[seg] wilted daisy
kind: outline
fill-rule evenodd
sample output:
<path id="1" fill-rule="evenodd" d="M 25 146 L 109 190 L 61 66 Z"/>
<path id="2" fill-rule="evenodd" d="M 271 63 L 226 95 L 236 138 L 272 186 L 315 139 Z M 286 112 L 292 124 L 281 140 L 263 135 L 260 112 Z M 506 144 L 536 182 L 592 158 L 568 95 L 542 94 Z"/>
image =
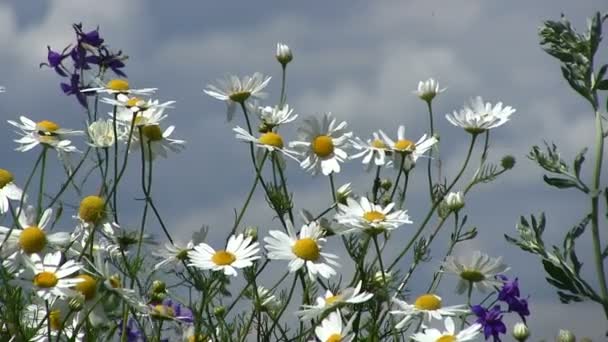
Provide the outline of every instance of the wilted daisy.
<path id="1" fill-rule="evenodd" d="M 58 124 L 52 121 L 46 120 L 35 122 L 24 116 L 20 116 L 21 123 L 19 123 L 8 119 L 8 123 L 20 129 L 22 132 L 17 132 L 22 138 L 13 140 L 21 145 L 15 150 L 25 152 L 30 150 L 40 144 L 43 144 L 44 146 L 53 148 L 60 152 L 72 152 L 77 151 L 76 147 L 71 146 L 71 141 L 63 138 L 66 136 L 71 135 L 80 135 L 84 132 L 61 128 Z"/>
<path id="2" fill-rule="evenodd" d="M 282 136 L 279 133 L 271 131 L 262 134 L 257 138 L 248 133 L 247 131 L 242 128 L 238 126 L 232 130 L 236 133 L 236 138 L 243 141 L 252 142 L 260 148 L 265 149 L 271 152 L 278 151 L 284 155 L 289 157 L 297 161 L 298 152 L 284 147 L 284 144 Z"/>
<path id="3" fill-rule="evenodd" d="M 508 121 L 510 117 L 516 110 L 510 106 L 503 107 L 502 101 L 493 106 L 490 102 L 484 103 L 482 98 L 479 96 L 470 100 L 470 104 L 465 104 L 464 108 L 459 111 L 455 111 L 451 114 L 446 114 L 446 119 L 451 123 L 456 126 L 464 128 L 468 132 L 474 134 L 478 134 L 490 129 L 500 126 Z"/>
<path id="4" fill-rule="evenodd" d="M 208 85 L 204 92 L 208 95 L 227 103 L 227 117 L 228 121 L 232 120 L 237 103 L 243 103 L 250 98 L 265 98 L 267 94 L 261 91 L 268 85 L 271 78 L 256 72 L 251 76 L 245 76 L 240 79 L 236 76 L 232 75 L 223 80 L 217 80 L 218 86 Z"/>
<path id="5" fill-rule="evenodd" d="M 95 83 L 97 84 L 97 87 L 83 89 L 80 91 L 84 93 L 89 92 L 103 93 L 110 94 L 123 94 L 144 95 L 148 95 L 154 93 L 158 88 L 150 88 L 134 89 L 130 87 L 128 80 L 122 79 L 113 79 L 104 84 L 100 79 L 95 79 Z"/>
<path id="6" fill-rule="evenodd" d="M 372 132 L 373 138 L 365 141 L 356 136 L 351 142 L 352 147 L 360 152 L 354 154 L 349 157 L 349 159 L 355 159 L 363 157 L 362 162 L 368 172 L 373 167 L 371 162 L 373 158 L 373 165 L 378 166 L 383 166 L 387 163 L 386 156 L 387 152 L 391 153 L 385 142 L 380 138 L 378 133 Z"/>
<path id="7" fill-rule="evenodd" d="M 289 220 L 285 220 L 287 228 L 287 234 L 281 231 L 275 230 L 269 231 L 270 236 L 264 238 L 268 252 L 268 258 L 274 260 L 289 260 L 288 268 L 290 272 L 294 272 L 305 266 L 310 278 L 314 280 L 318 274 L 324 278 L 328 278 L 336 274 L 336 271 L 329 265 L 340 266 L 335 260 L 339 257 L 333 254 L 321 252 L 322 246 L 320 245 L 326 241 L 323 237 L 324 232 L 317 222 L 314 221 L 302 226 L 299 237 L 294 232 L 293 224 Z"/>
<path id="8" fill-rule="evenodd" d="M 352 341 L 354 337 L 351 333 L 352 320 L 344 327 L 341 316 L 338 310 L 330 314 L 327 318 L 322 321 L 320 325 L 315 328 L 315 333 L 318 339 L 322 342 L 348 342 Z"/>
<path id="9" fill-rule="evenodd" d="M 405 168 L 405 162 L 415 163 L 420 156 L 424 155 L 438 140 L 434 137 L 429 137 L 425 134 L 415 143 L 411 140 L 407 139 L 405 135 L 405 127 L 400 124 L 397 134 L 397 140 L 393 141 L 388 135 L 381 130 L 379 131 L 389 149 L 391 150 L 393 158 L 393 165 L 397 166 L 403 163 Z"/>
<path id="10" fill-rule="evenodd" d="M 277 60 L 280 63 L 285 66 L 287 64 L 293 60 L 293 54 L 289 46 L 285 44 L 279 42 L 277 44 L 275 56 Z"/>
<path id="11" fill-rule="evenodd" d="M 473 324 L 460 332 L 456 333 L 455 325 L 451 317 L 447 317 L 444 322 L 445 330 L 443 332 L 434 328 L 428 328 L 411 336 L 412 339 L 419 342 L 462 342 L 475 340 L 481 328 L 481 324 Z"/>
<path id="12" fill-rule="evenodd" d="M 59 250 L 58 252 L 47 253 L 42 260 L 38 254 L 33 254 L 29 256 L 25 256 L 25 263 L 28 268 L 21 276 L 20 282 L 22 283 L 24 288 L 30 289 L 40 298 L 44 300 L 50 300 L 58 297 L 63 298 L 76 296 L 77 294 L 73 287 L 84 280 L 69 276 L 81 270 L 82 265 L 74 260 L 68 260 L 61 265 L 62 255 Z"/>
<path id="13" fill-rule="evenodd" d="M 5 214 L 9 209 L 9 200 L 20 200 L 23 195 L 23 191 L 16 185 L 14 183 L 14 177 L 12 173 L 4 169 L 0 169 L 0 214 Z"/>
<path id="14" fill-rule="evenodd" d="M 429 80 L 419 82 L 417 89 L 414 93 L 421 99 L 425 101 L 430 102 L 438 94 L 444 92 L 447 88 L 440 89 L 439 82 L 431 78 L 427 79 Z"/>
<path id="15" fill-rule="evenodd" d="M 372 203 L 363 195 L 358 201 L 352 198 L 347 198 L 346 205 L 339 203 L 338 206 L 339 211 L 334 218 L 342 227 L 336 227 L 340 234 L 353 233 L 363 233 L 376 234 L 381 232 L 393 230 L 404 224 L 409 224 L 413 223 L 410 219 L 405 210 L 393 210 L 395 203 L 390 203 L 385 207 Z"/>
<path id="16" fill-rule="evenodd" d="M 251 237 L 246 237 L 242 234 L 237 235 L 232 235 L 229 239 L 225 250 L 215 250 L 204 242 L 194 247 L 193 250 L 188 252 L 188 257 L 190 260 L 189 266 L 193 266 L 204 270 L 223 271 L 225 275 L 237 276 L 236 268 L 243 268 L 250 267 L 253 263 L 253 261 L 261 257 L 256 255 L 259 251 L 259 243 L 253 242 Z"/>
<path id="17" fill-rule="evenodd" d="M 503 283 L 495 277 L 510 269 L 507 265 L 503 263 L 501 257 L 496 258 L 492 258 L 485 254 L 475 250 L 471 259 L 468 263 L 459 258 L 449 256 L 444 263 L 445 271 L 457 274 L 460 278 L 457 288 L 457 293 L 462 294 L 471 286 L 483 292 L 493 289 L 494 286 L 499 286 Z"/>
<path id="18" fill-rule="evenodd" d="M 99 120 L 94 122 L 88 126 L 88 133 L 90 141 L 90 145 L 94 147 L 102 148 L 106 148 L 110 147 L 115 144 L 116 139 L 114 133 L 113 124 L 112 120 Z M 118 132 L 120 136 L 121 132 Z"/>
<path id="19" fill-rule="evenodd" d="M 441 297 L 431 293 L 421 295 L 416 298 L 413 304 L 408 304 L 407 302 L 397 299 L 393 299 L 393 302 L 398 306 L 398 310 L 392 310 L 390 313 L 397 316 L 404 316 L 396 326 L 397 329 L 401 329 L 413 318 L 422 316 L 426 321 L 430 321 L 432 318 L 437 319 L 441 319 L 445 316 L 451 316 L 468 312 L 466 305 L 459 305 L 444 307 Z"/>
<path id="20" fill-rule="evenodd" d="M 49 208 L 42 213 L 40 220 L 37 220 L 36 210 L 32 205 L 22 210 L 18 207 L 16 212 L 19 213 L 18 220 L 20 228 L 15 228 L 11 229 L 4 227 L 0 227 L 0 242 L 7 240 L 1 247 L 1 255 L 6 256 L 17 252 L 26 254 L 37 253 L 41 253 L 47 247 L 54 249 L 58 249 L 67 245 L 70 241 L 70 234 L 66 232 L 57 232 L 49 234 L 44 229 L 51 224 L 53 210 Z"/>
<path id="21" fill-rule="evenodd" d="M 352 137 L 352 132 L 346 132 L 347 123 L 344 121 L 338 123 L 336 119 L 332 117 L 331 113 L 325 113 L 320 121 L 313 117 L 304 120 L 305 126 L 298 129 L 301 141 L 295 141 L 290 143 L 290 147 L 302 153 L 302 159 L 299 164 L 304 170 L 315 175 L 320 171 L 325 175 L 340 172 L 340 163 L 344 162 L 348 157 L 344 149 L 348 144 L 348 140 Z"/>
<path id="22" fill-rule="evenodd" d="M 268 106 L 265 107 L 259 106 L 256 108 L 255 112 L 266 128 L 271 129 L 282 124 L 288 123 L 293 121 L 297 119 L 298 115 L 293 113 L 295 109 L 291 108 L 286 103 L 283 107 L 276 106 L 272 107 Z"/>
<path id="23" fill-rule="evenodd" d="M 185 140 L 171 139 L 170 137 L 176 126 L 170 126 L 163 132 L 158 124 L 146 124 L 140 128 L 143 139 L 141 141 L 137 135 L 132 136 L 137 140 L 138 144 L 131 144 L 133 151 L 138 150 L 143 147 L 144 149 L 144 156 L 147 161 L 150 157 L 153 159 L 160 155 L 161 157 L 166 158 L 169 151 L 178 153 L 185 148 Z M 149 145 L 150 151 L 148 148 Z"/>
<path id="24" fill-rule="evenodd" d="M 359 281 L 356 287 L 349 287 L 335 294 L 334 294 L 328 289 L 323 297 L 317 297 L 316 304 L 314 305 L 302 305 L 302 310 L 295 312 L 302 320 L 307 320 L 314 319 L 321 315 L 324 312 L 339 308 L 346 304 L 356 304 L 365 302 L 372 298 L 373 294 L 364 291 L 361 292 L 362 281 Z"/>

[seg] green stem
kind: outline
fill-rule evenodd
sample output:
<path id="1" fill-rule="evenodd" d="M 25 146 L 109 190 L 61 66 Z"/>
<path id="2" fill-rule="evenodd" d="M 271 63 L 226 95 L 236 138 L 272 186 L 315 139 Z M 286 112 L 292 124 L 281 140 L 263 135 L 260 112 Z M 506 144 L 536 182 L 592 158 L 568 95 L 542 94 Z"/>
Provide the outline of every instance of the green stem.
<path id="1" fill-rule="evenodd" d="M 52 208 L 53 206 L 57 201 L 63 193 L 67 189 L 69 185 L 72 181 L 78 171 L 83 164 L 86 159 L 92 148 L 90 147 L 89 147 L 84 154 L 83 158 L 81 159 L 76 167 L 69 176 L 65 183 L 62 186 L 60 190 L 52 199 L 48 207 Z"/>
<path id="2" fill-rule="evenodd" d="M 289 200 L 290 203 L 292 202 L 289 199 L 289 195 L 286 182 L 286 181 L 283 170 L 279 162 L 278 157 L 276 154 L 276 152 L 272 152 L 272 157 L 275 161 L 277 165 L 277 169 L 278 169 L 281 182 L 285 198 L 285 200 Z M 290 205 L 288 209 L 288 213 L 291 221 L 293 224 L 294 220 L 293 213 L 291 205 Z"/>
<path id="3" fill-rule="evenodd" d="M 39 189 L 38 193 L 37 210 L 37 220 L 39 220 L 42 212 L 43 193 L 44 191 L 44 182 L 46 163 L 47 150 L 47 146 L 43 144 L 42 160 L 41 164 L 42 162 L 40 173 Z"/>
<path id="4" fill-rule="evenodd" d="M 290 291 L 284 305 L 283 306 L 278 314 L 274 320 L 273 324 L 269 330 L 268 331 L 268 332 L 270 336 L 272 332 L 278 323 L 281 317 L 287 308 L 292 297 L 296 286 L 295 287 L 298 277 L 299 276 L 295 275 L 291 286 Z"/>
<path id="5" fill-rule="evenodd" d="M 404 180 L 404 184 L 403 189 L 400 195 L 398 208 L 401 209 L 402 209 L 405 202 L 407 187 L 408 189 L 409 175 L 409 171 L 404 171 L 404 176 L 405 174 Z"/>
<path id="6" fill-rule="evenodd" d="M 335 185 L 333 177 L 333 172 L 329 174 L 330 185 L 333 202 L 334 204 L 337 203 L 336 191 L 335 190 Z"/>
<path id="7" fill-rule="evenodd" d="M 117 185 L 118 173 L 118 143 L 119 142 L 115 141 L 114 148 L 114 163 L 113 167 L 114 171 L 114 177 L 113 177 L 115 185 L 114 186 L 114 190 Z M 113 108 L 112 124 L 114 137 L 116 141 L 118 139 L 117 116 L 116 118 L 117 112 L 117 108 L 116 104 Z M 118 218 L 117 201 L 117 191 L 115 191 L 113 191 L 112 198 L 113 202 L 114 214 L 114 220 L 117 224 L 119 222 Z M 116 94 L 115 99 L 118 98 Z M 135 120 L 134 119 L 132 125 L 133 125 Z"/>
<path id="8" fill-rule="evenodd" d="M 372 191 L 373 197 L 373 203 L 376 204 L 377 202 L 377 198 L 378 192 L 380 185 L 380 175 L 381 167 L 382 166 L 378 165 L 376 171 L 375 177 L 373 183 Z"/>
<path id="9" fill-rule="evenodd" d="M 393 186 L 393 189 L 390 196 L 390 201 L 391 203 L 398 187 L 398 184 L 400 180 L 401 175 L 403 172 L 403 168 L 406 156 L 406 154 L 402 152 L 401 153 L 401 160 L 399 168 L 397 177 Z"/>
<path id="10" fill-rule="evenodd" d="M 282 109 L 285 104 L 286 100 L 286 92 L 285 94 L 286 86 L 286 64 L 282 64 L 282 79 L 281 88 L 280 99 L 279 108 L 281 108 Z"/>
<path id="11" fill-rule="evenodd" d="M 373 235 L 373 239 L 374 245 L 378 259 L 378 261 L 380 268 L 383 284 L 386 285 L 385 271 L 382 258 L 382 253 L 381 253 L 377 239 L 377 235 Z"/>
<path id="12" fill-rule="evenodd" d="M 432 147 L 429 152 L 427 164 L 427 174 L 429 189 L 429 194 L 431 198 L 431 201 L 433 201 L 433 189 L 432 178 L 431 165 L 434 147 Z M 434 134 L 433 114 L 432 107 L 432 102 L 430 101 L 426 101 L 429 115 L 430 129 L 431 138 Z"/>

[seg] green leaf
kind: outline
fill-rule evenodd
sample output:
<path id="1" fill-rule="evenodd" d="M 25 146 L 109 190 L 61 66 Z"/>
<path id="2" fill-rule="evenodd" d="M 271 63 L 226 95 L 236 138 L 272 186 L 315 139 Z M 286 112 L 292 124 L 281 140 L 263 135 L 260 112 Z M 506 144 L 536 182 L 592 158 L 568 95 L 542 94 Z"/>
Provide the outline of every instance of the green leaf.
<path id="1" fill-rule="evenodd" d="M 578 296 L 565 293 L 561 291 L 557 291 L 559 298 L 561 303 L 568 304 L 572 302 L 582 302 L 583 300 L 584 299 Z"/>
<path id="2" fill-rule="evenodd" d="M 577 187 L 577 183 L 574 181 L 568 179 L 553 177 L 549 177 L 545 175 L 544 174 L 543 179 L 547 184 L 562 189 L 568 188 Z"/>
<path id="3" fill-rule="evenodd" d="M 545 278 L 550 284 L 559 289 L 568 291 L 577 294 L 578 292 L 576 288 L 566 273 L 559 267 L 547 260 L 543 258 L 542 263 L 544 268 L 549 277 Z"/>
<path id="4" fill-rule="evenodd" d="M 605 80 L 600 81 L 597 83 L 595 88 L 599 90 L 608 90 L 608 79 L 603 79 Z"/>
<path id="5" fill-rule="evenodd" d="M 588 149 L 589 148 L 584 148 L 579 152 L 575 158 L 574 163 L 574 168 L 575 176 L 579 179 L 580 179 L 580 175 L 581 167 L 584 161 L 585 161 L 585 157 L 584 156 Z"/>

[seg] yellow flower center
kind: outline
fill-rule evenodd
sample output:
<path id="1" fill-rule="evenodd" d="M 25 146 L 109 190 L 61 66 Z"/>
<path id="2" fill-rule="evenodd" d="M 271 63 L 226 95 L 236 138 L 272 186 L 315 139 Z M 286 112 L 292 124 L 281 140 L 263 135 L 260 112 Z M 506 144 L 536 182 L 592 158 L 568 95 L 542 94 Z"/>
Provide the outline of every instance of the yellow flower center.
<path id="1" fill-rule="evenodd" d="M 222 250 L 220 250 L 215 252 L 211 259 L 213 263 L 214 263 L 219 266 L 229 265 L 233 263 L 236 259 L 235 255 L 229 252 Z"/>
<path id="2" fill-rule="evenodd" d="M 136 126 L 145 125 L 146 122 L 146 118 L 142 115 L 137 115 L 134 120 L 134 125 Z"/>
<path id="3" fill-rule="evenodd" d="M 480 272 L 476 270 L 466 270 L 462 272 L 461 272 L 460 276 L 464 279 L 471 282 L 479 282 L 485 280 L 485 276 Z"/>
<path id="4" fill-rule="evenodd" d="M 437 339 L 436 342 L 455 342 L 458 340 L 452 335 L 443 335 Z"/>
<path id="5" fill-rule="evenodd" d="M 107 82 L 106 87 L 107 88 L 111 90 L 118 91 L 125 91 L 129 90 L 129 84 L 127 80 L 119 79 L 114 79 Z"/>
<path id="6" fill-rule="evenodd" d="M 60 310 L 56 309 L 51 311 L 48 316 L 49 316 L 49 325 L 51 329 L 51 330 L 56 331 L 60 330 L 62 326 L 61 318 L 61 314 Z"/>
<path id="7" fill-rule="evenodd" d="M 374 210 L 375 211 L 370 211 L 366 212 L 363 214 L 363 218 L 369 222 L 372 222 L 381 221 L 385 220 L 386 216 L 382 213 Z"/>
<path id="8" fill-rule="evenodd" d="M 132 97 L 127 100 L 125 104 L 128 108 L 132 107 L 137 106 L 140 101 L 141 101 L 140 99 L 136 97 Z"/>
<path id="9" fill-rule="evenodd" d="M 335 333 L 335 334 L 330 335 L 326 342 L 341 342 L 342 338 L 341 334 L 339 334 Z"/>
<path id="10" fill-rule="evenodd" d="M 24 229 L 21 233 L 19 237 L 19 244 L 22 250 L 28 254 L 41 252 L 45 247 L 47 242 L 46 235 L 43 230 L 36 226 L 31 226 Z"/>
<path id="11" fill-rule="evenodd" d="M 49 288 L 53 287 L 58 283 L 58 279 L 55 273 L 43 271 L 43 272 L 36 274 L 33 279 L 33 284 L 38 287 L 43 288 Z"/>
<path id="12" fill-rule="evenodd" d="M 386 148 L 386 144 L 381 140 L 380 139 L 376 139 L 372 141 L 371 145 L 376 148 L 380 148 L 382 149 Z"/>
<path id="13" fill-rule="evenodd" d="M 112 275 L 108 280 L 111 287 L 115 289 L 121 288 L 122 286 L 120 277 L 117 275 Z"/>
<path id="14" fill-rule="evenodd" d="M 60 127 L 58 124 L 52 121 L 46 120 L 44 120 L 37 123 L 37 129 L 44 132 L 48 133 L 52 133 L 58 130 Z"/>
<path id="15" fill-rule="evenodd" d="M 259 138 L 259 142 L 263 144 L 268 145 L 279 148 L 283 148 L 284 144 L 283 143 L 282 137 L 278 134 L 274 132 L 269 132 L 262 134 Z"/>
<path id="16" fill-rule="evenodd" d="M 310 261 L 315 261 L 319 259 L 320 255 L 319 247 L 316 241 L 310 238 L 304 238 L 296 241 L 292 248 L 292 252 L 298 257 L 305 260 Z"/>
<path id="17" fill-rule="evenodd" d="M 14 179 L 12 173 L 4 169 L 0 169 L 0 188 L 2 188 L 13 181 Z"/>
<path id="18" fill-rule="evenodd" d="M 88 223 L 97 223 L 102 220 L 105 216 L 105 200 L 98 196 L 92 195 L 86 197 L 81 201 L 79 209 L 79 215 L 82 220 Z"/>
<path id="19" fill-rule="evenodd" d="M 161 316 L 174 317 L 175 315 L 175 313 L 173 308 L 165 305 L 159 304 L 154 307 L 155 314 L 156 313 Z"/>
<path id="20" fill-rule="evenodd" d="M 246 100 L 251 96 L 251 93 L 248 91 L 241 91 L 239 92 L 235 92 L 229 95 L 230 100 L 234 101 L 235 102 L 242 103 Z"/>
<path id="21" fill-rule="evenodd" d="M 142 129 L 142 131 L 143 135 L 151 141 L 159 141 L 163 139 L 162 132 L 159 125 L 145 125 Z"/>
<path id="22" fill-rule="evenodd" d="M 314 153 L 318 156 L 323 158 L 328 156 L 332 154 L 334 150 L 333 139 L 329 136 L 325 135 L 321 135 L 314 138 L 311 146 Z"/>
<path id="23" fill-rule="evenodd" d="M 394 146 L 395 149 L 401 151 L 405 151 L 410 152 L 415 150 L 415 144 L 413 141 L 406 139 L 401 139 L 396 142 Z"/>
<path id="24" fill-rule="evenodd" d="M 329 306 L 337 302 L 341 302 L 342 300 L 342 296 L 340 295 L 333 295 L 335 296 L 331 296 L 325 299 L 325 305 L 328 306 Z"/>
<path id="25" fill-rule="evenodd" d="M 441 299 L 437 296 L 433 294 L 423 294 L 417 298 L 414 304 L 415 307 L 420 310 L 428 310 L 428 311 L 440 309 L 442 307 L 442 303 Z"/>
<path id="26" fill-rule="evenodd" d="M 85 300 L 89 300 L 94 298 L 96 293 L 97 283 L 96 279 L 91 276 L 87 274 L 83 274 L 76 277 L 83 280 L 75 285 L 75 290 L 81 293 L 85 298 Z"/>

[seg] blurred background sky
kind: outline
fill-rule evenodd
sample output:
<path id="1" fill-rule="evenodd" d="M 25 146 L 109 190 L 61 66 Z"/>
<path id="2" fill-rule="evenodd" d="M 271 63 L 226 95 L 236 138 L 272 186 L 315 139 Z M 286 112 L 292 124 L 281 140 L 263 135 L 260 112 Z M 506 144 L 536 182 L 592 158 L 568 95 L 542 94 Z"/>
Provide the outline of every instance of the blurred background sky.
<path id="1" fill-rule="evenodd" d="M 466 255 L 477 249 L 494 256 L 502 255 L 511 268 L 509 275 L 519 277 L 523 294 L 529 294 L 532 314 L 529 321 L 533 337 L 552 339 L 559 328 L 574 330 L 577 336 L 587 336 L 602 340 L 606 327 L 600 307 L 589 303 L 561 305 L 553 288 L 546 283 L 539 260 L 506 243 L 502 234 L 514 235 L 518 216 L 547 211 L 547 243 L 561 245 L 561 237 L 586 214 L 587 200 L 574 191 L 551 189 L 541 183 L 542 172 L 525 157 L 532 145 L 554 140 L 568 161 L 583 147 L 592 146 L 593 116 L 586 103 L 574 94 L 561 77 L 557 62 L 538 47 L 537 29 L 544 19 L 558 19 L 563 12 L 581 32 L 586 18 L 598 10 L 607 11 L 606 1 L 566 1 L 562 0 L 514 1 L 455 0 L 295 2 L 261 1 L 67 1 L 5 1 L 0 2 L 0 82 L 8 91 L 0 96 L 0 112 L 6 134 L 0 135 L 0 167 L 11 169 L 21 185 L 35 160 L 37 152 L 14 153 L 14 135 L 6 120 L 25 115 L 37 121 L 47 118 L 69 128 L 82 127 L 86 116 L 73 97 L 63 96 L 56 73 L 37 66 L 46 59 L 47 44 L 59 51 L 74 39 L 71 23 L 82 22 L 86 31 L 99 25 L 101 34 L 113 49 L 121 49 L 130 57 L 125 70 L 133 87 L 157 87 L 159 99 L 178 101 L 168 120 L 177 126 L 173 136 L 188 141 L 187 150 L 155 164 L 154 194 L 174 237 L 185 241 L 203 224 L 211 225 L 210 244 L 221 244 L 232 224 L 234 208 L 240 208 L 253 178 L 246 145 L 235 140 L 232 127 L 245 124 L 238 115 L 233 123 L 226 123 L 224 104 L 203 94 L 204 87 L 227 74 L 245 75 L 258 71 L 273 76 L 266 105 L 277 104 L 280 86 L 280 67 L 273 57 L 278 40 L 291 46 L 295 57 L 288 70 L 288 102 L 303 117 L 330 111 L 363 138 L 378 128 L 395 135 L 398 124 L 405 124 L 408 134 L 416 138 L 429 129 L 425 104 L 412 94 L 418 81 L 432 76 L 449 89 L 434 100 L 435 122 L 441 135 L 441 152 L 445 174 L 452 178 L 466 151 L 469 135 L 447 123 L 443 114 L 459 109 L 468 98 L 479 95 L 492 102 L 501 101 L 518 109 L 509 123 L 493 131 L 490 160 L 497 163 L 505 153 L 517 157 L 517 166 L 494 183 L 477 187 L 466 200 L 466 214 L 479 231 L 477 240 L 460 246 L 455 254 Z M 288 174 L 297 209 L 322 210 L 330 201 L 326 177 L 310 177 L 289 161 Z M 133 199 L 141 194 L 135 162 L 128 171 L 122 199 L 126 225 L 137 225 L 142 203 Z M 421 222 L 427 209 L 426 174 L 420 167 L 411 180 L 407 207 L 414 222 Z M 243 222 L 260 226 L 261 235 L 280 226 L 258 191 Z M 356 191 L 367 192 L 373 175 L 364 173 L 359 161 L 351 161 L 337 177 L 337 183 L 352 182 Z M 425 288 L 448 241 L 436 240 L 432 261 L 413 276 L 411 290 L 414 294 Z M 455 279 L 446 276 L 438 292 L 451 305 L 463 300 L 454 296 Z M 406 226 L 387 249 L 394 254 L 416 226 Z M 582 257 L 589 260 L 590 235 L 586 234 L 578 241 Z M 65 179 L 55 170 L 49 184 L 57 187 Z M 597 283 L 590 262 L 584 266 L 593 285 Z M 278 263 L 276 274 L 268 274 L 268 280 L 282 274 L 285 264 Z M 606 63 L 605 42 L 599 61 Z M 608 225 L 603 221 L 602 233 L 605 242 Z M 84 141 L 75 141 L 83 150 Z M 159 234 L 158 226 L 149 229 Z M 57 162 L 49 167 L 59 170 Z M 402 267 L 410 265 L 407 257 Z"/>

